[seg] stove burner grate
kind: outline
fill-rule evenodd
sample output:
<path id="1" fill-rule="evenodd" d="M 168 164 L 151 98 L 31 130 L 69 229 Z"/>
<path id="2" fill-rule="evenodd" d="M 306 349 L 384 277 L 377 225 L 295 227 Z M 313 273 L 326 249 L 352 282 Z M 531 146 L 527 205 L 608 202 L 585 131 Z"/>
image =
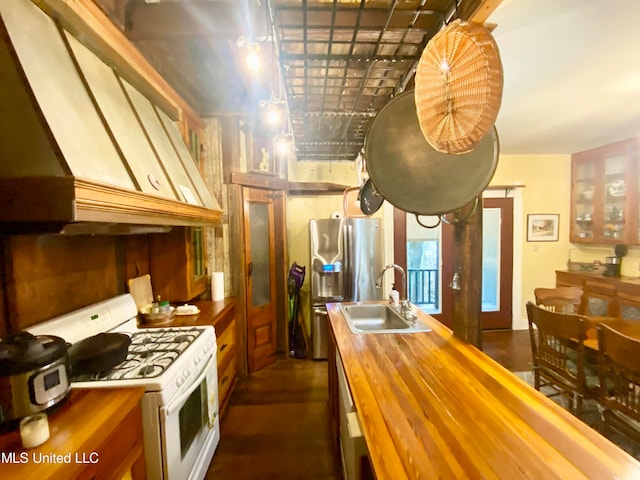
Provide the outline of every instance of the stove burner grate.
<path id="1" fill-rule="evenodd" d="M 121 363 L 109 371 L 94 375 L 84 376 L 75 378 L 74 381 L 96 381 L 142 379 L 148 379 L 160 376 L 195 340 L 201 334 L 201 330 L 196 328 L 174 328 L 172 329 L 151 329 L 134 332 L 131 338 L 132 342 L 129 348 L 127 358 Z"/>

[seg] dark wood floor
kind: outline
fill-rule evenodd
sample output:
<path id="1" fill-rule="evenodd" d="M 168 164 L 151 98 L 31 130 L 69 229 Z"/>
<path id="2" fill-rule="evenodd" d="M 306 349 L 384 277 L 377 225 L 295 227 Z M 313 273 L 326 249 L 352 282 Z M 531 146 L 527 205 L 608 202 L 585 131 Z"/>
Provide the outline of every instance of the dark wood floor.
<path id="1" fill-rule="evenodd" d="M 296 479 L 337 480 L 342 478 L 340 463 L 332 454 L 328 415 L 327 361 L 319 361 L 291 359 L 286 357 L 238 382 L 222 419 L 221 428 L 221 439 L 206 478 L 225 480 L 292 480 Z"/>
<path id="2" fill-rule="evenodd" d="M 221 422 L 221 440 L 206 478 L 222 480 L 290 480 L 297 479 L 337 480 L 342 478 L 340 463 L 332 454 L 328 417 L 327 361 L 300 360 L 284 358 L 238 382 Z M 507 368 L 513 371 L 530 370 L 531 355 L 527 331 L 492 331 L 483 333 L 483 351 Z"/>
<path id="3" fill-rule="evenodd" d="M 510 371 L 519 372 L 531 370 L 532 355 L 528 330 L 497 330 L 493 331 L 485 331 L 482 335 L 482 349 L 485 353 Z"/>

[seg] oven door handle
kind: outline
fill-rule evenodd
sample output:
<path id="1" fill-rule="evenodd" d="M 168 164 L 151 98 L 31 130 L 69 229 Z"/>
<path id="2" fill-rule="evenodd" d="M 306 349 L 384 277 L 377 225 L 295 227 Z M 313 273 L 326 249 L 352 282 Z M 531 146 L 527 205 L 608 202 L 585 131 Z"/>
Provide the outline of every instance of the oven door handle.
<path id="1" fill-rule="evenodd" d="M 174 399 L 165 407 L 160 409 L 162 410 L 166 418 L 170 416 L 175 408 L 180 408 L 186 400 L 201 383 L 205 378 L 212 367 L 216 356 L 211 355 L 205 366 L 196 380 L 191 383 L 195 388 L 190 388 L 185 392 L 178 397 Z"/>

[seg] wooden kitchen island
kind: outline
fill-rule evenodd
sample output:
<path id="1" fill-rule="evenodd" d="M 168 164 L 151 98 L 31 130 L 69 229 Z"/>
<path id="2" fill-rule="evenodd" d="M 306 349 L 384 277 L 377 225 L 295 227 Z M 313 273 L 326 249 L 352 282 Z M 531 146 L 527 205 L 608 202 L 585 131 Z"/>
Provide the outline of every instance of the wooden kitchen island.
<path id="1" fill-rule="evenodd" d="M 419 319 L 432 328 L 431 332 L 404 334 L 352 334 L 337 304 L 329 304 L 328 310 L 333 342 L 329 349 L 329 382 L 334 439 L 336 406 L 335 351 L 340 355 L 369 452 L 371 464 L 377 480 L 422 479 L 438 478 L 447 479 L 581 479 L 623 479 L 640 478 L 640 463 L 625 452 L 474 347 L 453 336 L 452 332 L 430 316 L 420 312 Z"/>

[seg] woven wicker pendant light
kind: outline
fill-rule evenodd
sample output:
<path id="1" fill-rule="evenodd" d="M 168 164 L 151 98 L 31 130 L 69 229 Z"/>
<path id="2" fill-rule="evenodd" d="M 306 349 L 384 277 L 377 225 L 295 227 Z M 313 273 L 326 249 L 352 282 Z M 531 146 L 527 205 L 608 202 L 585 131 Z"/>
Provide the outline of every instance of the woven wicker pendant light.
<path id="1" fill-rule="evenodd" d="M 433 37 L 427 45 L 418 64 L 415 82 L 415 100 L 420 127 L 426 139 L 433 148 L 440 152 L 458 154 L 471 151 L 494 125 L 502 98 L 503 82 L 503 73 L 497 45 L 490 32 L 482 25 L 456 20 L 445 27 Z"/>

